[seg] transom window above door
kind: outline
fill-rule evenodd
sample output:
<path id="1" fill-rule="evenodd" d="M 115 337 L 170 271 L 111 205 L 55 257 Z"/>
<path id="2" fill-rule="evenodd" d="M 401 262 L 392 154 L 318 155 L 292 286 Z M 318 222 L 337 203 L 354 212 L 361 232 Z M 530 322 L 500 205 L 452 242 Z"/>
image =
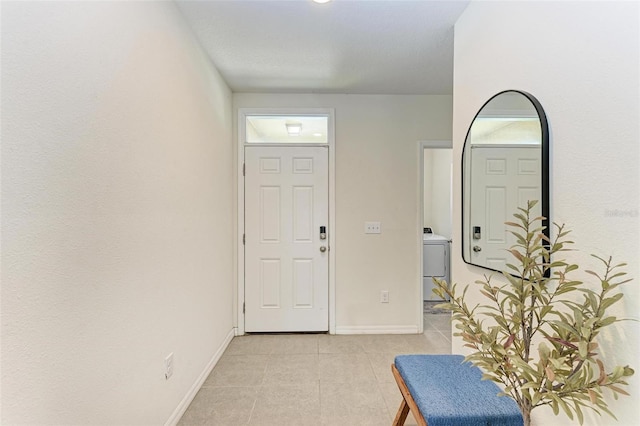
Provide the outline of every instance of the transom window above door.
<path id="1" fill-rule="evenodd" d="M 269 143 L 314 144 L 328 144 L 329 118 L 327 115 L 300 115 L 296 116 L 288 115 L 247 115 L 245 122 L 245 127 L 246 143 L 253 144 Z"/>

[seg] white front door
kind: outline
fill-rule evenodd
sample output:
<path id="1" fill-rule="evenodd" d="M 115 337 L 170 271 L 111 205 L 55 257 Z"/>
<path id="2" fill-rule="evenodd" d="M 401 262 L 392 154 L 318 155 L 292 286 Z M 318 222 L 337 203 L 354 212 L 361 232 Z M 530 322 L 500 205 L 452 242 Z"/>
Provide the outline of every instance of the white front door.
<path id="1" fill-rule="evenodd" d="M 497 147 L 486 147 L 472 146 L 471 183 L 473 188 L 471 202 L 472 215 L 470 256 L 472 263 L 484 265 L 499 271 L 505 270 L 505 264 L 514 262 L 512 256 L 507 252 L 515 243 L 515 238 L 504 223 L 516 221 L 513 215 L 519 207 L 526 207 L 529 200 L 541 200 L 540 146 L 524 147 L 520 146 L 516 147 L 503 146 Z M 541 215 L 541 206 L 540 202 L 535 206 L 534 217 Z M 476 226 L 480 233 L 473 233 Z"/>
<path id="2" fill-rule="evenodd" d="M 245 332 L 328 331 L 328 267 L 329 263 L 328 192 L 328 147 L 247 146 L 245 153 Z M 320 227 L 325 227 L 326 239 L 321 239 Z"/>

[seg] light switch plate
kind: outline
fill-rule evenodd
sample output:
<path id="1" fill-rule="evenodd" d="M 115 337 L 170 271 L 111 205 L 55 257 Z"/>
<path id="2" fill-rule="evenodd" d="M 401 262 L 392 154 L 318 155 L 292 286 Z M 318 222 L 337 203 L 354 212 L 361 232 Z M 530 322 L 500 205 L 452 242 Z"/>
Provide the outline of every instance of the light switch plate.
<path id="1" fill-rule="evenodd" d="M 167 380 L 172 376 L 173 372 L 173 352 L 166 357 L 164 361 L 165 367 L 165 379 Z"/>
<path id="2" fill-rule="evenodd" d="M 379 222 L 365 222 L 365 234 L 380 234 L 381 232 L 381 223 Z"/>

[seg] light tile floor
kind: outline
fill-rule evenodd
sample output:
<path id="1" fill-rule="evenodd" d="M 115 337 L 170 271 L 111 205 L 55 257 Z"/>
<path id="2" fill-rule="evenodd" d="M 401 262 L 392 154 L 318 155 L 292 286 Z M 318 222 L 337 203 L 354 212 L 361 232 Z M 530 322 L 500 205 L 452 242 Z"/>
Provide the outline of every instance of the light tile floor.
<path id="1" fill-rule="evenodd" d="M 414 353 L 446 354 L 451 352 L 451 327 L 449 314 L 425 314 L 424 331 L 423 335 L 329 335 L 321 334 L 253 335 L 235 337 L 181 419 L 179 425 L 208 425 L 225 426 L 254 425 L 338 425 L 343 426 L 390 425 L 401 401 L 401 396 L 390 370 L 394 357 L 399 354 Z M 410 415 L 405 425 L 416 425 L 414 420 Z"/>

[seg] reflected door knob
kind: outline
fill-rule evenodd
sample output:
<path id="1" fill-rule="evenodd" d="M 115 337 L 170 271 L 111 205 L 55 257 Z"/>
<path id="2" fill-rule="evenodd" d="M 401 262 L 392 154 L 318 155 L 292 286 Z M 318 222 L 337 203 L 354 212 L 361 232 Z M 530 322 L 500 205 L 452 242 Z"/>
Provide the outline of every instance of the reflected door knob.
<path id="1" fill-rule="evenodd" d="M 325 253 L 327 249 L 326 246 L 320 246 L 320 252 L 324 253 L 324 251 Z"/>
<path id="2" fill-rule="evenodd" d="M 475 252 L 479 252 L 483 249 L 481 247 L 476 245 L 476 246 L 473 247 L 473 251 Z"/>

